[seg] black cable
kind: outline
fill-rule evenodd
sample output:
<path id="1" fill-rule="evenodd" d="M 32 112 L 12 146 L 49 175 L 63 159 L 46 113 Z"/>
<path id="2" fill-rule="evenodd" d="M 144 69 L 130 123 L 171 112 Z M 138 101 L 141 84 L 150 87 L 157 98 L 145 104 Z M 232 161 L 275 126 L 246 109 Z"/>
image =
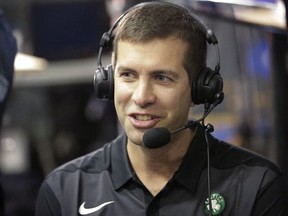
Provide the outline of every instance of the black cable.
<path id="1" fill-rule="evenodd" d="M 208 203 L 209 207 L 208 214 L 210 216 L 212 216 L 212 209 L 211 192 L 211 171 L 210 154 L 210 145 L 208 137 L 208 133 L 210 133 L 214 131 L 214 129 L 213 125 L 209 124 L 205 125 L 204 120 L 205 122 L 205 118 L 203 118 L 202 123 L 202 125 L 205 129 L 205 140 L 206 144 L 207 158 L 207 181 L 208 199 Z M 204 116 L 207 116 L 210 111 L 211 111 L 211 107 L 205 106 L 205 112 Z"/>

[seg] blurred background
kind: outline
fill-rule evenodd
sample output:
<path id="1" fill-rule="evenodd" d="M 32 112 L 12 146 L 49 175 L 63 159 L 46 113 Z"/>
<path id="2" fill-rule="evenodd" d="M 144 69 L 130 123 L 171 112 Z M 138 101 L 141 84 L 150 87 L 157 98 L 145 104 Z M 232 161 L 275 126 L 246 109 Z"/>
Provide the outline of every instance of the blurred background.
<path id="1" fill-rule="evenodd" d="M 93 74 L 97 66 L 98 43 L 102 35 L 122 12 L 131 6 L 144 1 L 121 0 L 1 0 L 0 5 L 17 41 L 18 51 L 15 61 L 14 82 L 3 119 L 0 147 L 0 176 L 4 194 L 5 216 L 33 215 L 35 202 L 39 187 L 44 178 L 51 170 L 67 161 L 97 149 L 117 136 L 121 130 L 114 109 L 113 102 L 97 100 L 94 95 L 93 82 Z M 224 80 L 225 101 L 210 114 L 206 121 L 213 124 L 215 128 L 214 135 L 218 138 L 255 151 L 267 157 L 278 165 L 287 178 L 288 131 L 286 127 L 288 104 L 286 95 L 288 91 L 287 48 L 287 38 L 285 1 L 277 0 L 183 0 L 175 1 L 170 1 L 192 9 L 214 32 L 218 38 L 221 58 L 221 74 Z M 214 67 L 216 60 L 215 48 L 209 45 L 208 66 Z M 191 111 L 191 118 L 199 118 L 203 113 L 203 107 L 199 106 Z M 110 53 L 106 51 L 103 58 L 103 65 L 110 64 Z"/>

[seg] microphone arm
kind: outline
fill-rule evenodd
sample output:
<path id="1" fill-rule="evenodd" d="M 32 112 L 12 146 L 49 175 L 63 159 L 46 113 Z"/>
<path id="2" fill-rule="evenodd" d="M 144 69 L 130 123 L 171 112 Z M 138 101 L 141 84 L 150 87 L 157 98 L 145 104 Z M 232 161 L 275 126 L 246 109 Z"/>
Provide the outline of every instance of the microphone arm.
<path id="1" fill-rule="evenodd" d="M 211 112 L 220 102 L 217 100 L 216 102 L 210 105 L 211 104 L 205 104 L 205 110 L 204 114 L 201 118 L 194 121 L 186 124 L 186 125 L 171 132 L 169 133 L 172 135 L 178 132 L 187 128 L 189 128 L 200 122 L 203 122 L 205 119 Z M 210 124 L 208 124 L 205 126 L 206 130 L 209 126 L 209 130 L 206 131 L 211 132 L 214 130 L 212 125 Z"/>
<path id="2" fill-rule="evenodd" d="M 217 105 L 222 102 L 223 98 L 223 94 L 218 94 L 217 93 L 215 102 L 213 104 L 207 103 L 205 105 L 205 111 L 202 117 L 199 119 L 195 121 L 187 123 L 186 125 L 171 132 L 166 128 L 162 127 L 158 128 L 152 128 L 146 131 L 143 136 L 143 142 L 146 147 L 152 149 L 161 147 L 169 143 L 171 139 L 171 135 L 172 135 L 183 130 L 187 128 L 189 128 L 200 122 L 202 122 L 202 124 L 208 132 L 212 132 L 214 127 L 210 124 L 209 124 L 205 126 L 204 124 L 204 120 Z"/>

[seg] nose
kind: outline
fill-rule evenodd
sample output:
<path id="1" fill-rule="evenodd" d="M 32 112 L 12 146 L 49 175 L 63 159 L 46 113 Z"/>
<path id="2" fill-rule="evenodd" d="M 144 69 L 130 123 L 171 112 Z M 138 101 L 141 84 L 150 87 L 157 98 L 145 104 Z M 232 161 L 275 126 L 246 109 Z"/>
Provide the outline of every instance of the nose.
<path id="1" fill-rule="evenodd" d="M 138 80 L 138 82 L 134 90 L 132 97 L 132 99 L 138 106 L 143 107 L 144 107 L 155 102 L 156 98 L 152 85 L 149 81 L 150 80 Z"/>

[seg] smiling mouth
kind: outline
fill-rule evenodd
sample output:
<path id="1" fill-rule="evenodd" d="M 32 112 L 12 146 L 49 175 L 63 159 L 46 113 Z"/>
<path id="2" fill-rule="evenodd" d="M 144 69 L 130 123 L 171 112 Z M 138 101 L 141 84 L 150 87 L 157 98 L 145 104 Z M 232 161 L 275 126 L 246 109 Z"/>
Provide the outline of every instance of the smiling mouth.
<path id="1" fill-rule="evenodd" d="M 131 113 L 129 116 L 130 124 L 131 122 L 132 126 L 138 129 L 146 129 L 154 127 L 161 119 L 161 117 L 156 115 L 147 114 Z"/>
<path id="2" fill-rule="evenodd" d="M 150 115 L 132 115 L 133 118 L 140 121 L 148 121 L 153 119 L 156 118 Z"/>

